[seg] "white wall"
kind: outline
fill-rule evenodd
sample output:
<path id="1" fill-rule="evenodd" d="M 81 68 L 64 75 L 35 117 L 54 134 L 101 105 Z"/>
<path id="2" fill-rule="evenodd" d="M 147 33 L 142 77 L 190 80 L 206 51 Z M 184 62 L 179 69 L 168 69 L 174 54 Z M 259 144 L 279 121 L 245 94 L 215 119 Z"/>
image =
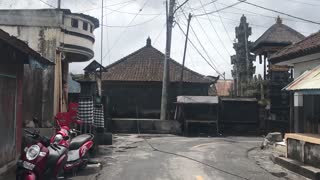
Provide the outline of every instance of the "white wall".
<path id="1" fill-rule="evenodd" d="M 320 56 L 319 58 L 311 61 L 307 61 L 299 63 L 294 64 L 294 79 L 295 79 L 305 72 L 305 71 L 310 70 L 319 65 L 320 65 Z"/>

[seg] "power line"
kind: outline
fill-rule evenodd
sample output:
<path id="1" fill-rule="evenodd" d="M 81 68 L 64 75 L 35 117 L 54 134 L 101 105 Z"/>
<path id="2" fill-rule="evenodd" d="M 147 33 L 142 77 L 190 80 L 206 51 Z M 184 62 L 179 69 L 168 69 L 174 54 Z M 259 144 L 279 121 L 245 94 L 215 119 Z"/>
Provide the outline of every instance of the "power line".
<path id="1" fill-rule="evenodd" d="M 131 4 L 129 3 L 125 4 L 123 6 L 119 7 L 115 10 L 111 9 L 108 10 L 112 11 L 108 13 L 103 15 L 103 17 L 114 13 L 115 12 L 119 11 L 118 10 L 123 8 Z"/>
<path id="2" fill-rule="evenodd" d="M 233 42 L 226 28 L 226 26 L 225 26 L 223 21 L 219 12 L 217 12 L 218 15 L 222 25 L 223 25 L 223 27 L 230 41 Z M 218 9 L 215 3 L 216 2 L 212 0 L 210 1 L 214 3 L 213 4 L 216 10 Z"/>
<path id="3" fill-rule="evenodd" d="M 217 69 L 217 68 L 212 65 L 204 56 L 195 45 L 190 39 L 189 37 L 188 40 L 192 46 L 205 61 L 218 75 L 222 75 L 221 74 Z M 186 37 L 186 34 L 181 27 L 179 23 L 175 23 L 177 24 L 179 28 Z"/>
<path id="4" fill-rule="evenodd" d="M 136 13 L 130 12 L 121 11 L 112 9 L 110 8 L 105 8 L 115 12 L 120 13 L 134 15 L 136 15 Z M 152 16 L 166 14 L 164 13 L 151 14 L 145 13 L 140 13 L 142 14 L 138 14 L 138 16 Z"/>
<path id="5" fill-rule="evenodd" d="M 123 2 L 107 5 L 103 7 L 105 8 L 115 6 L 130 3 L 128 2 L 137 1 L 135 0 L 131 0 Z M 81 13 L 90 11 L 102 8 L 100 7 L 95 7 L 97 8 L 85 9 L 87 10 L 78 11 L 78 13 Z"/>
<path id="6" fill-rule="evenodd" d="M 245 1 L 243 1 L 239 0 L 239 1 L 249 5 L 253 6 L 266 10 L 278 13 L 284 15 L 297 19 L 307 22 L 315 24 L 320 25 L 320 23 L 318 22 L 317 22 L 303 18 L 299 17 L 289 14 L 275 10 L 271 9 L 255 4 Z"/>
<path id="7" fill-rule="evenodd" d="M 229 65 L 227 61 L 224 57 L 225 56 L 222 56 L 220 52 L 215 46 L 210 39 L 208 35 L 201 24 L 197 17 L 195 17 L 197 21 L 200 26 L 200 27 L 206 36 L 208 40 L 217 53 L 224 61 L 225 62 Z M 196 35 L 196 34 L 192 26 L 190 25 L 192 31 L 195 35 L 198 40 L 199 44 L 200 43 L 200 41 Z M 182 12 L 185 18 L 187 18 L 187 17 L 184 11 L 182 9 Z M 219 37 L 219 36 L 211 22 L 210 22 L 212 27 L 213 27 L 218 37 Z M 225 46 L 224 47 L 227 53 L 231 56 L 229 52 L 227 50 Z M 222 41 L 220 38 L 220 42 L 222 43 Z M 203 44 L 200 44 L 203 48 L 203 49 L 205 48 L 201 45 Z M 209 57 L 210 57 L 208 54 L 206 55 Z M 208 52 L 204 50 L 206 52 L 206 53 Z M 208 59 L 212 60 L 210 58 Z M 224 45 L 223 43 L 222 45 Z"/>
<path id="8" fill-rule="evenodd" d="M 219 0 L 215 0 L 204 4 L 203 6 L 207 6 L 211 4 L 216 2 L 217 1 Z M 196 11 L 202 8 L 202 6 L 201 6 L 194 8 L 190 7 L 188 7 L 192 10 Z"/>
<path id="9" fill-rule="evenodd" d="M 239 0 L 239 2 L 235 3 L 220 9 L 213 11 L 201 14 L 194 15 L 194 17 L 198 16 L 202 16 L 212 14 L 226 9 L 230 8 L 239 4 L 246 1 L 247 0 Z"/>
<path id="10" fill-rule="evenodd" d="M 174 14 L 183 6 L 190 0 L 186 0 L 176 8 L 173 13 Z"/>
<path id="11" fill-rule="evenodd" d="M 191 24 L 190 23 L 190 28 L 196 38 L 202 49 L 205 53 L 211 62 L 213 66 L 217 69 L 217 67 L 213 61 L 210 57 L 208 53 L 202 44 L 194 30 Z M 182 8 L 181 10 L 185 18 L 188 19 L 184 11 L 183 10 Z M 207 36 L 207 38 L 209 37 L 208 36 L 204 30 L 202 29 Z M 198 20 L 197 20 L 201 27 L 204 28 L 201 26 L 201 22 L 200 24 Z M 210 42 L 211 42 L 210 39 L 208 39 L 209 41 Z M 221 56 L 222 58 L 224 57 L 222 56 Z M 212 44 L 213 46 L 213 43 Z"/>
<path id="12" fill-rule="evenodd" d="M 296 0 L 286 0 L 289 1 L 294 2 L 299 4 L 303 4 L 311 6 L 320 6 L 320 4 L 316 4 L 304 2 Z"/>
<path id="13" fill-rule="evenodd" d="M 163 31 L 166 27 L 166 23 L 165 23 L 162 28 L 158 35 L 156 37 L 153 41 L 153 46 L 157 41 L 158 39 L 161 35 Z"/>
<path id="14" fill-rule="evenodd" d="M 226 20 L 234 22 L 235 23 L 227 22 L 223 22 L 225 23 L 238 26 L 239 25 L 239 21 L 238 19 L 234 19 L 228 18 L 224 16 L 221 16 L 221 18 Z M 270 26 L 266 26 L 258 24 L 250 23 L 250 25 L 255 27 L 258 28 L 262 29 L 266 29 L 270 28 Z M 224 12 L 219 12 L 222 13 L 228 13 L 244 15 L 249 16 L 257 16 L 253 14 L 240 13 Z M 308 32 L 299 30 L 299 32 L 301 32 L 305 34 L 310 34 L 314 32 Z M 197 17 L 200 19 L 207 20 L 207 18 L 201 17 Z M 210 16 L 214 17 L 219 18 L 218 16 L 211 14 Z M 216 22 L 219 20 L 214 20 L 210 19 L 214 22 Z M 303 21 L 295 21 L 297 22 L 301 22 Z M 275 19 L 275 17 L 272 18 Z M 302 22 L 304 23 L 306 23 L 306 22 Z M 289 20 L 291 20 L 290 18 Z"/>
<path id="15" fill-rule="evenodd" d="M 225 46 L 223 42 L 215 28 L 208 15 L 206 15 L 208 19 L 210 24 L 217 36 L 220 42 L 225 50 L 228 54 L 230 57 L 231 55 Z M 206 11 L 204 7 L 202 6 L 204 12 L 205 14 L 206 12 Z M 196 16 L 196 18 L 197 20 L 201 27 L 202 27 L 202 26 L 199 22 L 197 18 Z M 201 4 L 202 5 L 202 1 L 201 0 L 199 1 Z"/>
<path id="16" fill-rule="evenodd" d="M 109 54 L 119 41 L 125 33 L 126 32 L 128 28 L 125 28 L 118 37 L 114 44 L 112 46 L 109 50 L 103 57 L 102 59 L 103 59 Z M 147 3 L 149 1 L 147 0 L 146 0 L 141 8 L 138 12 L 132 19 L 127 26 L 130 26 L 133 21 L 135 20 L 138 15 L 143 9 Z"/>
<path id="17" fill-rule="evenodd" d="M 42 0 L 38 0 L 41 2 L 53 8 L 57 8 L 56 7 L 50 4 L 49 3 Z"/>
<path id="18" fill-rule="evenodd" d="M 221 11 L 220 13 L 238 14 L 243 15 L 241 14 L 253 16 L 256 15 L 263 17 L 274 19 L 275 19 L 278 17 L 269 15 L 258 13 L 244 9 L 237 7 L 232 7 L 232 9 L 236 9 L 242 11 L 250 13 L 250 14 L 239 13 L 235 12 L 231 12 Z M 303 23 L 310 23 L 308 22 L 303 21 L 290 18 L 288 18 L 282 17 L 282 19 L 289 21 Z M 218 2 L 216 3 L 222 5 L 227 6 L 227 5 L 223 3 Z"/>
<path id="19" fill-rule="evenodd" d="M 150 22 L 154 20 L 162 14 L 160 14 L 148 20 L 137 24 L 125 26 L 117 25 L 119 26 L 115 25 L 102 25 L 104 26 L 112 28 L 127 28 L 134 27 L 138 26 L 143 25 Z"/>

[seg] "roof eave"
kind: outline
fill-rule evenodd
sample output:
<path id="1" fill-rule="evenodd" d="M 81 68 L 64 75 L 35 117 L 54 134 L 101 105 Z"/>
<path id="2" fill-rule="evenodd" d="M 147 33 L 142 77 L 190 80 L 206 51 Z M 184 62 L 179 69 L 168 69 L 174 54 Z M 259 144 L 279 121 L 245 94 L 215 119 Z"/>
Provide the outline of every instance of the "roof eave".
<path id="1" fill-rule="evenodd" d="M 319 53 L 320 53 L 320 47 L 316 46 L 318 47 L 309 48 L 307 49 L 303 49 L 299 51 L 286 54 L 285 54 L 278 56 L 270 57 L 270 61 L 273 63 L 278 63 L 287 61 L 292 59 L 299 58 L 305 56 L 314 54 Z"/>

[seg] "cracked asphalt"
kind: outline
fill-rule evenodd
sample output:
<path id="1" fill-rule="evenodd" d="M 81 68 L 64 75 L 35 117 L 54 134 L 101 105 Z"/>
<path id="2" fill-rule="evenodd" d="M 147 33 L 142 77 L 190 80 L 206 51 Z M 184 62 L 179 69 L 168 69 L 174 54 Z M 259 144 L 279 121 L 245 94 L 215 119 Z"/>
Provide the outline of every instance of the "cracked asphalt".
<path id="1" fill-rule="evenodd" d="M 89 168 L 77 174 L 77 176 L 70 178 L 76 180 L 95 180 L 99 179 L 122 180 L 227 180 L 250 179 L 264 180 L 291 179 L 306 179 L 277 165 L 272 163 L 269 156 L 272 151 L 259 149 L 261 142 L 263 139 L 259 137 L 220 137 L 198 138 L 192 138 L 169 135 L 116 135 L 114 145 L 110 146 L 100 146 L 99 158 L 97 159 L 103 164 L 102 168 Z"/>

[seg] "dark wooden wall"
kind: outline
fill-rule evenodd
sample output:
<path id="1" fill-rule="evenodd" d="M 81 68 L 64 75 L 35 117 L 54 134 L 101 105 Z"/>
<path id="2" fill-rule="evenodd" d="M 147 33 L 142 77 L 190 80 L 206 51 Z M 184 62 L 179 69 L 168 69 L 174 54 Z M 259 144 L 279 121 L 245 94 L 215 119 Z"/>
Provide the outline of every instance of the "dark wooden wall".
<path id="1" fill-rule="evenodd" d="M 134 83 L 130 82 L 103 82 L 102 88 L 104 96 L 108 97 L 108 108 L 110 113 L 112 117 L 139 118 L 159 118 L 161 100 L 162 88 L 162 84 L 159 82 L 138 82 Z M 183 95 L 192 95 L 203 96 L 208 95 L 209 84 L 190 84 L 185 83 L 184 86 Z M 175 106 L 172 102 L 176 102 L 176 97 L 178 94 L 178 84 L 172 82 L 169 87 L 169 102 L 168 106 L 170 114 L 171 119 L 174 112 Z"/>
<path id="2" fill-rule="evenodd" d="M 23 80 L 23 64 L 29 56 L 23 54 L 12 47 L 7 45 L 6 43 L 0 42 L 0 105 L 0 141 L 2 142 L 2 146 L 0 148 L 0 167 L 14 160 L 18 157 L 21 148 L 22 122 L 22 102 Z"/>

